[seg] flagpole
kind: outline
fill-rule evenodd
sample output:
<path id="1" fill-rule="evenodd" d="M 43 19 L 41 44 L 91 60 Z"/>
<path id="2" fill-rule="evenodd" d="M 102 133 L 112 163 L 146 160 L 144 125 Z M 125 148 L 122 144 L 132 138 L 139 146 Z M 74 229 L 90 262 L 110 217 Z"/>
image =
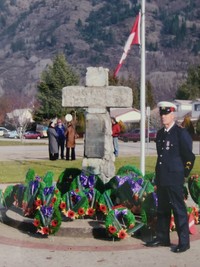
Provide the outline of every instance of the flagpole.
<path id="1" fill-rule="evenodd" d="M 146 74 L 145 65 L 145 0 L 141 0 L 141 73 L 140 92 L 140 109 L 141 113 L 140 130 L 140 148 L 141 152 L 140 159 L 140 169 L 143 175 L 145 175 L 145 123 L 146 119 L 145 96 L 145 78 Z"/>

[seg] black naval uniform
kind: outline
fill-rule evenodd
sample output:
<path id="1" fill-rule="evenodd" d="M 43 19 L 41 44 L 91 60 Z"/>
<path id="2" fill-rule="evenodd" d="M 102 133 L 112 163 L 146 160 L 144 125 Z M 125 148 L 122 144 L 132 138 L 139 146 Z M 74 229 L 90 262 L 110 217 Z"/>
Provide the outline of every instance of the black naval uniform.
<path id="1" fill-rule="evenodd" d="M 179 239 L 179 246 L 189 246 L 189 231 L 187 209 L 184 200 L 184 178 L 188 176 L 194 164 L 195 156 L 192 152 L 192 140 L 186 129 L 182 128 L 175 124 L 174 124 L 168 132 L 163 128 L 158 131 L 156 141 L 157 153 L 158 155 L 156 167 L 156 174 L 155 183 L 157 186 L 158 203 L 157 218 L 157 238 L 165 244 L 170 244 L 170 227 L 171 211 L 173 211 L 177 232 Z"/>

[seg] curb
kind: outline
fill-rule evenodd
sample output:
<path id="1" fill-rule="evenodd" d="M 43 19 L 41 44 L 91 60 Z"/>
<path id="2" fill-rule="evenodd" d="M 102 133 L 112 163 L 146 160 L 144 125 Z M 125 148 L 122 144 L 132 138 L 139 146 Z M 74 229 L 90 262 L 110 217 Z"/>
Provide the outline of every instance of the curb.
<path id="1" fill-rule="evenodd" d="M 59 230 L 56 234 L 56 236 L 62 237 L 81 238 L 97 238 L 99 237 L 104 238 L 108 238 L 107 235 L 106 230 L 104 226 L 101 221 L 97 220 L 87 219 L 82 219 L 71 221 L 67 221 L 64 219 Z M 24 217 L 21 209 L 13 206 L 8 210 L 6 212 L 2 213 L 1 219 L 3 223 L 7 225 L 17 229 L 24 232 L 29 232 L 34 234 L 36 233 L 36 229 L 34 225 L 33 224 L 33 219 L 25 217 Z"/>

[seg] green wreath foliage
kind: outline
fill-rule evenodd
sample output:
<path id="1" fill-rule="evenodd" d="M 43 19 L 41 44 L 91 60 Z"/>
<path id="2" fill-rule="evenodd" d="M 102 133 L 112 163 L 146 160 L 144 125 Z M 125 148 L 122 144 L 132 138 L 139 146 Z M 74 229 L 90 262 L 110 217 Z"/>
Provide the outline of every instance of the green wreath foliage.
<path id="1" fill-rule="evenodd" d="M 127 175 L 128 174 L 132 174 L 130 173 L 136 174 L 136 175 L 141 177 L 143 176 L 141 171 L 139 169 L 132 165 L 127 165 L 120 167 L 117 172 L 116 175 L 123 176 Z"/>
<path id="2" fill-rule="evenodd" d="M 57 208 L 53 208 L 52 206 L 52 214 L 47 215 L 49 216 L 43 214 L 41 210 L 42 209 L 39 209 L 36 211 L 33 223 L 37 230 L 37 232 L 43 235 L 55 234 L 60 228 L 61 222 L 62 220 L 60 210 Z"/>
<path id="3" fill-rule="evenodd" d="M 72 190 L 64 194 L 62 197 L 60 205 L 60 208 L 64 216 L 70 219 L 75 219 L 80 218 L 86 215 L 86 213 L 89 207 L 88 199 L 83 191 L 76 190 Z"/>
<path id="4" fill-rule="evenodd" d="M 115 238 L 122 239 L 126 238 L 134 227 L 135 225 L 135 218 L 132 212 L 128 209 L 124 207 L 113 207 L 108 213 L 106 216 L 105 223 L 106 229 L 108 233 L 110 236 Z"/>
<path id="5" fill-rule="evenodd" d="M 196 204 L 200 207 L 200 176 L 197 174 L 195 174 L 188 178 L 188 189 L 190 193 L 191 197 Z"/>
<path id="6" fill-rule="evenodd" d="M 70 187 L 72 182 L 75 178 L 81 174 L 81 170 L 77 168 L 66 168 L 59 176 L 58 180 L 56 185 L 59 190 L 60 190 L 61 194 L 62 195 L 63 195 L 70 190 Z"/>

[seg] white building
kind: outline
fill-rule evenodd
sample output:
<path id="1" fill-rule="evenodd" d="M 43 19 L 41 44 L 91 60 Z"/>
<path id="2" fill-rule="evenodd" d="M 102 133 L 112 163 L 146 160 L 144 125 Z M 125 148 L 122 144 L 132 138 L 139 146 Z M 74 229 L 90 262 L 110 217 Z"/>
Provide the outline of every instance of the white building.
<path id="1" fill-rule="evenodd" d="M 198 99 L 192 103 L 192 118 L 196 120 L 198 120 L 198 119 L 200 116 L 200 99 Z"/>
<path id="2" fill-rule="evenodd" d="M 181 100 L 175 99 L 173 103 L 177 106 L 177 110 L 176 115 L 178 121 L 182 121 L 186 115 L 191 115 L 192 111 L 192 100 Z"/>
<path id="3" fill-rule="evenodd" d="M 111 117 L 115 117 L 118 122 L 121 121 L 124 123 L 132 123 L 139 122 L 141 118 L 141 116 L 140 111 L 134 108 L 118 108 L 114 109 L 110 109 L 110 113 Z"/>

